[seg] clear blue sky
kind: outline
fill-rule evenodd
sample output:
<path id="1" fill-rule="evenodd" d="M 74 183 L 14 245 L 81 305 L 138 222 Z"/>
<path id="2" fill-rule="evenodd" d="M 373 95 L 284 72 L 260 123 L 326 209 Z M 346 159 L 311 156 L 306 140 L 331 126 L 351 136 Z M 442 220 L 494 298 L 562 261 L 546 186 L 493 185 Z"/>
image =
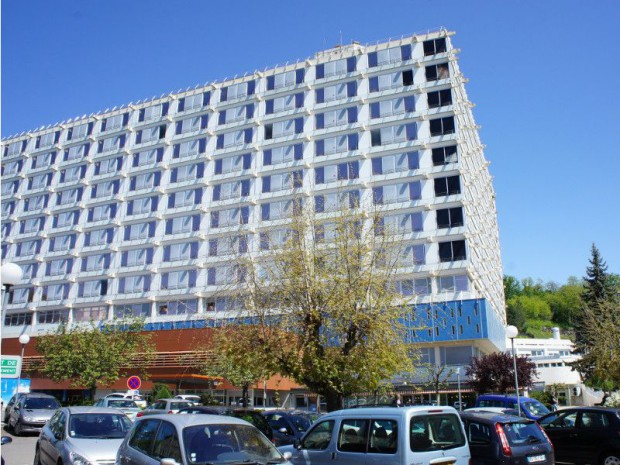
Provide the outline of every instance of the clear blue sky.
<path id="1" fill-rule="evenodd" d="M 592 242 L 596 242 L 612 272 L 620 273 L 620 151 L 619 146 L 620 62 L 620 2 L 616 0 L 568 0 L 472 1 L 462 0 L 300 1 L 114 0 L 4 0 L 2 4 L 2 137 L 179 89 L 307 57 L 340 41 L 368 43 L 443 26 L 457 33 L 452 42 L 461 49 L 460 68 L 470 80 L 467 88 L 486 149 L 496 190 L 504 273 L 564 283 L 569 276 L 583 276 Z"/>

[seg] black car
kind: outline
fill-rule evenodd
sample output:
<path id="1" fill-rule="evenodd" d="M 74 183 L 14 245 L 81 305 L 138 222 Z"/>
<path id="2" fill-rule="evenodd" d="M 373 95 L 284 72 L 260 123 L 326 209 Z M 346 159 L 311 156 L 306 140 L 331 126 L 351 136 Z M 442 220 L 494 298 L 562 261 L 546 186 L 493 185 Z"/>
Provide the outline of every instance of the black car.
<path id="1" fill-rule="evenodd" d="M 276 446 L 281 446 L 295 443 L 295 439 L 300 439 L 303 435 L 310 427 L 313 422 L 309 414 L 304 412 L 296 411 L 276 410 L 278 411 L 264 411 L 263 414 L 268 421 L 273 431 Z"/>
<path id="2" fill-rule="evenodd" d="M 247 421 L 256 427 L 274 444 L 274 435 L 272 429 L 267 421 L 259 411 L 250 409 L 213 406 L 192 406 L 179 410 L 178 414 L 201 414 L 226 415 L 238 418 Z"/>
<path id="3" fill-rule="evenodd" d="M 535 421 L 518 416 L 485 412 L 460 412 L 469 443 L 471 458 L 471 465 L 510 465 L 527 464 L 554 465 L 554 452 L 553 447 L 545 433 Z"/>
<path id="4" fill-rule="evenodd" d="M 572 407 L 553 412 L 543 417 L 538 420 L 551 440 L 555 448 L 556 459 L 560 462 L 576 464 L 590 464 L 613 465 L 620 464 L 620 409 L 616 408 L 590 407 Z"/>

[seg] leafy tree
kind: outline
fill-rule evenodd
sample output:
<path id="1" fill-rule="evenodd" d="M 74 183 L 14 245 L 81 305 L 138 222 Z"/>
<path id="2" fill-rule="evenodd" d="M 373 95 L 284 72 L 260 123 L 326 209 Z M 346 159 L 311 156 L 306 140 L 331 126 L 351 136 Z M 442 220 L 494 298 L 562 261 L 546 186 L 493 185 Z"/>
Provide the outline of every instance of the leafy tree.
<path id="1" fill-rule="evenodd" d="M 243 270 L 242 291 L 246 296 L 247 313 L 254 323 L 243 346 L 269 355 L 267 362 L 273 371 L 289 377 L 325 398 L 328 410 L 340 409 L 345 397 L 359 391 L 376 391 L 383 380 L 389 379 L 396 373 L 411 371 L 410 345 L 404 343 L 405 331 L 402 322 L 408 310 L 394 286 L 395 271 L 403 259 L 402 252 L 377 214 L 363 211 L 359 206 L 331 213 L 324 219 L 315 216 L 314 209 L 305 208 L 296 200 L 296 208 L 288 228 L 288 238 L 281 244 L 273 242 L 266 244 L 270 252 L 255 257 L 246 256 L 239 263 Z"/>
<path id="2" fill-rule="evenodd" d="M 252 325 L 228 325 L 216 330 L 213 339 L 214 352 L 212 361 L 203 367 L 203 372 L 211 376 L 225 378 L 233 385 L 242 388 L 242 406 L 247 408 L 249 388 L 261 380 L 268 378 L 273 374 L 270 370 L 270 364 L 266 353 L 258 351 L 252 343 L 252 334 L 256 331 Z"/>
<path id="3" fill-rule="evenodd" d="M 512 299 L 506 306 L 507 323 L 510 325 L 514 325 L 518 328 L 520 333 L 525 333 L 526 326 L 527 322 L 525 310 L 522 305 L 518 305 L 516 300 Z"/>
<path id="4" fill-rule="evenodd" d="M 518 279 L 509 275 L 503 276 L 503 282 L 506 302 L 507 301 L 522 294 L 522 286 Z"/>
<path id="5" fill-rule="evenodd" d="M 72 325 L 62 324 L 53 332 L 37 339 L 37 350 L 43 357 L 42 372 L 56 382 L 71 380 L 71 386 L 89 388 L 93 396 L 98 384 L 106 386 L 118 380 L 126 367 L 132 366 L 132 361 L 138 354 L 148 360 L 154 349 L 151 340 L 151 334 L 142 332 L 143 320 L 135 320 L 119 321 L 109 324 L 98 326 L 93 322 L 87 325 Z"/>
<path id="6" fill-rule="evenodd" d="M 617 290 L 614 286 L 613 280 L 607 272 L 607 265 L 603 259 L 597 247 L 593 244 L 591 250 L 591 257 L 589 260 L 590 266 L 587 267 L 584 279 L 584 287 L 582 295 L 582 300 L 584 304 L 592 309 L 596 309 L 601 302 L 614 301 L 618 299 Z"/>
<path id="7" fill-rule="evenodd" d="M 423 383 L 435 392 L 437 404 L 440 405 L 440 390 L 447 388 L 449 385 L 449 378 L 457 372 L 453 369 L 446 365 L 437 365 L 433 363 L 427 363 L 421 365 L 420 369 L 422 370 L 423 379 Z"/>
<path id="8" fill-rule="evenodd" d="M 567 284 L 562 286 L 555 292 L 547 294 L 545 298 L 551 310 L 553 322 L 563 328 L 573 328 L 581 310 L 581 294 L 583 287 L 581 284 Z"/>
<path id="9" fill-rule="evenodd" d="M 515 386 L 515 381 L 513 360 L 512 356 L 506 353 L 496 352 L 481 357 L 473 358 L 470 365 L 466 369 L 466 374 L 470 379 L 469 384 L 478 394 L 493 392 L 508 392 L 513 390 Z M 528 389 L 532 387 L 537 373 L 535 363 L 525 356 L 520 356 L 516 358 L 517 366 L 517 372 L 519 389 Z"/>
<path id="10" fill-rule="evenodd" d="M 159 399 L 163 399 L 172 397 L 172 393 L 169 388 L 166 384 L 159 383 L 155 383 L 151 392 L 151 402 L 155 401 Z"/>

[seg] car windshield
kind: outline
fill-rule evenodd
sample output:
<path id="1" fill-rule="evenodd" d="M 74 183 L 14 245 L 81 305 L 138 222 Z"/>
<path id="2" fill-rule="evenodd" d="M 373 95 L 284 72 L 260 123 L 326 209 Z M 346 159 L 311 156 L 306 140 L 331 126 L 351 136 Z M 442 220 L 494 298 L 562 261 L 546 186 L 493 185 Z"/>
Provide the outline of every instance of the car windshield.
<path id="1" fill-rule="evenodd" d="M 109 400 L 108 403 L 108 407 L 115 408 L 139 408 L 135 402 L 134 401 L 126 400 Z"/>
<path id="2" fill-rule="evenodd" d="M 511 446 L 520 446 L 535 443 L 546 443 L 547 441 L 545 436 L 538 425 L 533 421 L 531 422 L 508 423 L 503 425 L 506 436 Z"/>
<path id="3" fill-rule="evenodd" d="M 539 417 L 550 413 L 546 406 L 540 402 L 536 400 L 530 400 L 532 401 L 523 402 L 522 407 L 526 410 L 532 415 Z"/>
<path id="4" fill-rule="evenodd" d="M 311 421 L 305 416 L 296 414 L 289 417 L 291 422 L 294 426 L 299 432 L 304 432 L 308 430 L 311 425 Z"/>
<path id="5" fill-rule="evenodd" d="M 279 463 L 285 461 L 283 457 L 268 439 L 252 426 L 232 424 L 211 424 L 209 425 L 199 425 L 187 427 L 183 430 L 183 436 L 186 456 L 189 464 L 195 464 L 208 463 L 217 465 L 235 463 Z"/>
<path id="6" fill-rule="evenodd" d="M 432 451 L 450 449 L 464 446 L 466 443 L 460 424 L 460 420 L 458 416 L 454 414 L 438 414 L 434 415 L 421 415 L 412 417 L 410 423 L 410 447 L 413 452 Z"/>
<path id="7" fill-rule="evenodd" d="M 23 409 L 30 409 L 34 410 L 39 409 L 48 409 L 55 410 L 59 408 L 60 406 L 57 400 L 53 398 L 48 398 L 35 397 L 31 398 L 27 398 L 24 402 Z"/>
<path id="8" fill-rule="evenodd" d="M 103 413 L 99 414 L 91 413 L 85 413 L 83 414 L 75 414 L 70 416 L 69 427 L 69 436 L 78 439 L 92 439 L 96 438 L 101 439 L 115 439 L 124 438 L 132 425 L 131 421 L 123 414 Z"/>

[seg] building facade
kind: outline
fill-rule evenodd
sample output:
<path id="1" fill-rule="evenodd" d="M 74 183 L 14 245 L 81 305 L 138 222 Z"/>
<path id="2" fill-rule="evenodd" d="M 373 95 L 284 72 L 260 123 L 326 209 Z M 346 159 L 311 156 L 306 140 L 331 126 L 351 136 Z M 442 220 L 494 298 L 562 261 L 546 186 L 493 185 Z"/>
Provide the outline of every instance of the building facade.
<path id="1" fill-rule="evenodd" d="M 449 32 L 442 30 L 366 46 L 356 44 L 334 47 L 305 60 L 92 115 L 2 140 L 2 261 L 18 263 L 24 271 L 24 280 L 9 291 L 3 311 L 3 338 L 16 338 L 24 331 L 35 337 L 63 321 L 81 322 L 136 315 L 146 317 L 146 330 L 160 331 L 208 328 L 235 314 L 244 303 L 232 293 L 221 292 L 231 275 L 231 255 L 248 252 L 259 254 L 283 237 L 295 197 L 301 196 L 319 216 L 366 200 L 383 215 L 383 221 L 394 229 L 404 246 L 397 287 L 411 301 L 410 339 L 423 345 L 423 360 L 436 364 L 464 365 L 476 354 L 505 349 L 505 311 L 494 191 L 473 115 Z"/>

